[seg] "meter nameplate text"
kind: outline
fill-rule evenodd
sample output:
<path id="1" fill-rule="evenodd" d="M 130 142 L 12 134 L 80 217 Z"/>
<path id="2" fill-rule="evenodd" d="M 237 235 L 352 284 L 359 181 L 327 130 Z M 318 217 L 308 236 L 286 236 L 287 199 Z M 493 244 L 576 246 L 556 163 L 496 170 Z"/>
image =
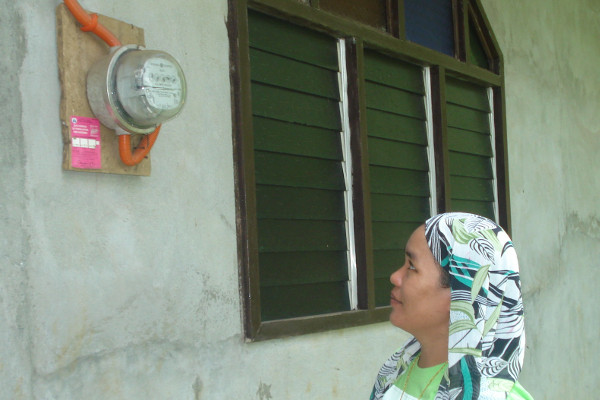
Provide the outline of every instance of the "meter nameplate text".
<path id="1" fill-rule="evenodd" d="M 142 80 L 144 93 L 150 106 L 162 110 L 168 110 L 176 108 L 181 104 L 181 82 L 177 72 L 177 67 L 170 61 L 160 58 L 153 58 L 145 62 Z"/>

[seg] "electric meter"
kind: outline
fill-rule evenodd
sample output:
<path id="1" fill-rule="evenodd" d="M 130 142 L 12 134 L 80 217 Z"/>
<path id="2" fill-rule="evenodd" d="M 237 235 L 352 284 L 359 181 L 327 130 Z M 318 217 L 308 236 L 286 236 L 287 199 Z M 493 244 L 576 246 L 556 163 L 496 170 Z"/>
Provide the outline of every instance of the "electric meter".
<path id="1" fill-rule="evenodd" d="M 97 118 L 107 127 L 116 130 L 117 134 L 129 134 L 133 133 L 148 134 L 154 131 L 157 126 L 177 116 L 183 108 L 186 97 L 186 82 L 181 67 L 173 57 L 163 51 L 146 50 L 138 45 L 127 45 L 111 48 L 111 53 L 102 58 L 89 70 L 87 80 L 87 91 L 89 104 Z"/>

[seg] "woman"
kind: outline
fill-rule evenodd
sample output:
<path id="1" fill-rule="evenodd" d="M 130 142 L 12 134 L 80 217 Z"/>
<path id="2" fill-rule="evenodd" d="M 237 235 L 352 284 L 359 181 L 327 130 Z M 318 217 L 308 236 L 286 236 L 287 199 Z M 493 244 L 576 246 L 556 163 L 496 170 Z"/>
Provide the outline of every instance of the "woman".
<path id="1" fill-rule="evenodd" d="M 523 363 L 525 343 L 522 300 L 517 256 L 509 237 L 497 224 L 483 217 L 465 213 L 447 213 L 434 216 L 413 233 L 406 246 L 405 264 L 389 278 L 394 285 L 391 295 L 392 311 L 390 317 L 392 324 L 412 334 L 412 338 L 385 363 L 380 370 L 370 400 L 459 399 L 493 400 L 497 399 L 528 400 L 533 398 L 516 382 Z"/>

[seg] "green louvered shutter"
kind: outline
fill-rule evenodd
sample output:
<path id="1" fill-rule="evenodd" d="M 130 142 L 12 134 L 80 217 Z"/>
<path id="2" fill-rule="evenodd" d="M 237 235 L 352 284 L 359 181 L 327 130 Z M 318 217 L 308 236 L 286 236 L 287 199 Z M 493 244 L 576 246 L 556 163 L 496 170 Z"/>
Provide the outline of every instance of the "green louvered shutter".
<path id="1" fill-rule="evenodd" d="M 349 310 L 346 222 L 344 197 L 346 188 L 342 167 L 341 126 L 339 103 L 337 42 L 334 38 L 249 10 L 250 56 L 258 233 L 261 317 L 263 321 L 290 318 Z"/>
<path id="2" fill-rule="evenodd" d="M 405 245 L 412 232 L 430 216 L 430 196 L 425 104 L 423 76 L 422 68 L 366 50 L 364 62 L 365 68 L 369 166 L 376 306 L 389 305 L 390 291 L 392 286 L 388 277 L 403 264 Z"/>
<path id="3" fill-rule="evenodd" d="M 486 88 L 464 81 L 453 78 L 447 76 L 446 85 L 448 132 L 451 204 L 452 211 L 463 211 L 475 213 L 486 217 L 495 220 L 494 205 L 494 176 L 492 163 L 493 151 L 491 140 L 490 119 L 490 105 Z"/>

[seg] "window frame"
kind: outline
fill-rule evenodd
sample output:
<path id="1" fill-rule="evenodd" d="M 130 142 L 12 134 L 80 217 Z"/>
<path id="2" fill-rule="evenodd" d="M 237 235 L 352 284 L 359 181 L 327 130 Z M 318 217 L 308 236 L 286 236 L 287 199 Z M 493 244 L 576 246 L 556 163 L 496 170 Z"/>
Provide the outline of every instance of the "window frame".
<path id="1" fill-rule="evenodd" d="M 364 49 L 371 49 L 391 57 L 430 69 L 431 97 L 436 184 L 435 193 L 438 213 L 452 210 L 449 183 L 449 156 L 446 111 L 446 75 L 469 81 L 493 90 L 493 102 L 496 190 L 498 194 L 498 222 L 510 233 L 510 201 L 509 196 L 504 72 L 502 55 L 479 0 L 453 0 L 455 17 L 456 59 L 438 52 L 410 42 L 403 40 L 404 17 L 402 0 L 389 0 L 388 15 L 396 14 L 397 20 L 396 29 L 388 16 L 388 32 L 384 32 L 330 13 L 320 10 L 316 1 L 310 6 L 297 0 L 229 0 L 228 27 L 230 46 L 230 72 L 237 230 L 238 261 L 245 336 L 249 342 L 357 326 L 387 321 L 391 307 L 375 307 L 373 255 L 368 167 L 364 65 Z M 348 98 L 351 146 L 355 246 L 356 254 L 358 309 L 336 313 L 272 321 L 260 321 L 260 288 L 258 264 L 258 246 L 254 168 L 248 25 L 248 8 L 253 10 L 322 32 L 339 39 L 345 39 L 348 80 Z M 488 56 L 491 71 L 469 63 L 469 25 L 475 27 Z"/>

